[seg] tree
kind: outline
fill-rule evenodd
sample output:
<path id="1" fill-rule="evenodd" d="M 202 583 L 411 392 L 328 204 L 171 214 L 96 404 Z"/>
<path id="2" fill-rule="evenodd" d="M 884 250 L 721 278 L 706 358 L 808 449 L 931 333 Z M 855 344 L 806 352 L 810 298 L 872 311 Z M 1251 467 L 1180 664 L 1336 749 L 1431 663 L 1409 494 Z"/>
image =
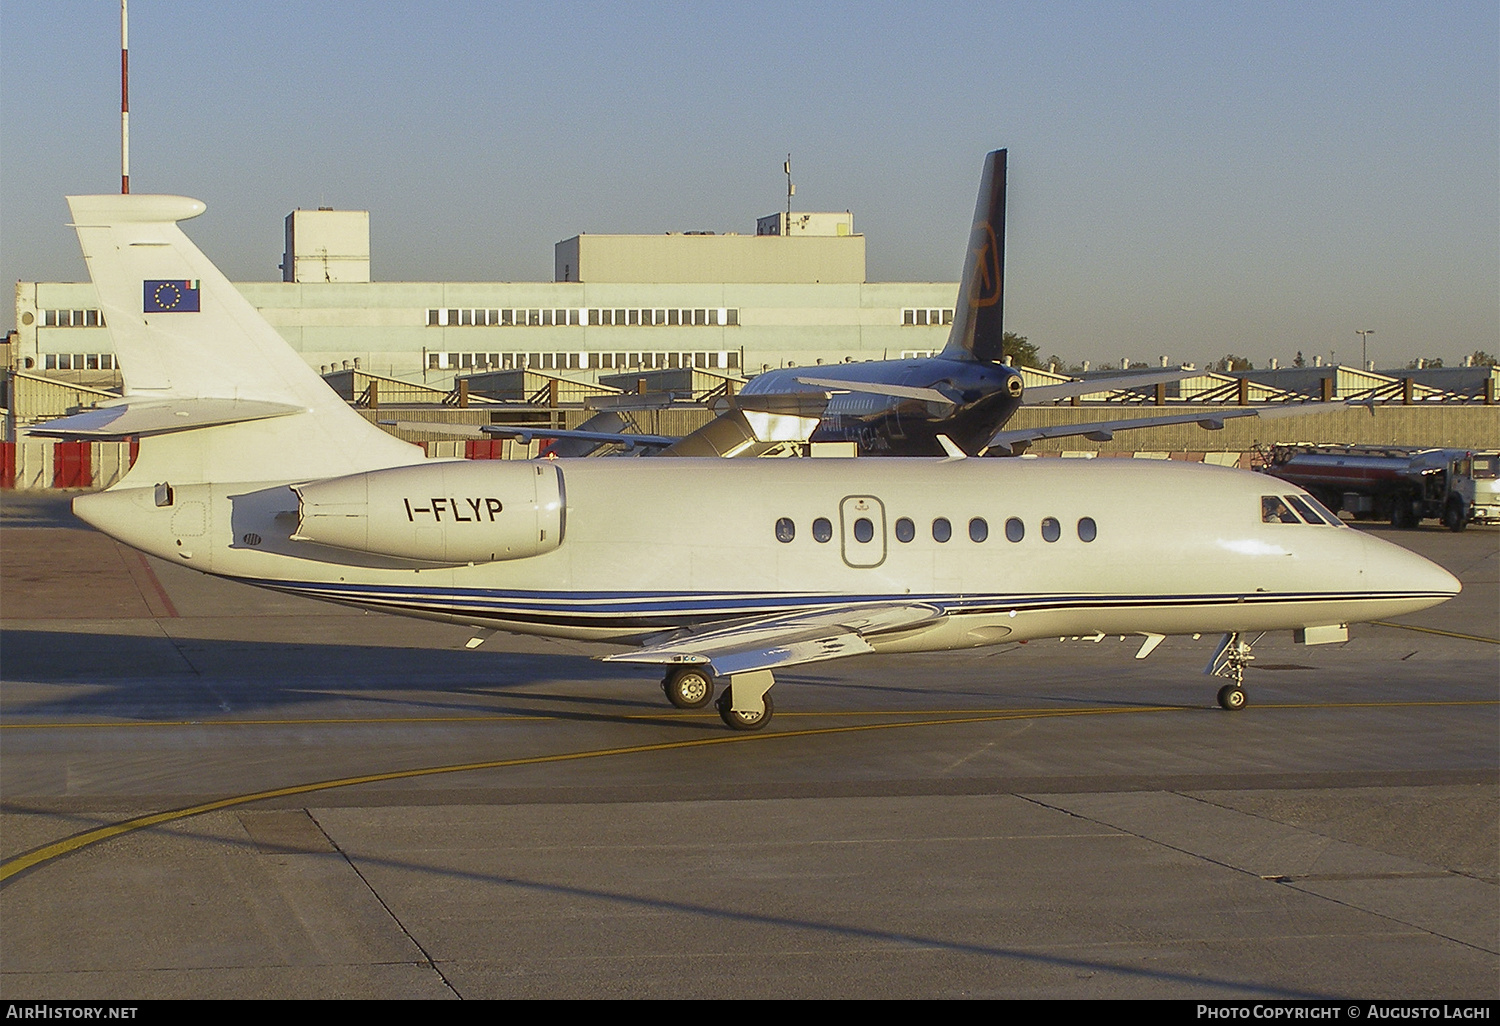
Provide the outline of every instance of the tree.
<path id="1" fill-rule="evenodd" d="M 1293 361 L 1293 366 L 1298 367 L 1303 367 L 1306 365 L 1306 361 L 1303 355 L 1302 351 L 1298 350 Z"/>
<path id="2" fill-rule="evenodd" d="M 1228 354 L 1223 358 L 1210 365 L 1209 369 L 1218 372 L 1228 372 L 1249 370 L 1254 368 L 1253 362 L 1246 358 L 1232 354 Z"/>
<path id="3" fill-rule="evenodd" d="M 1469 358 L 1469 365 L 1477 367 L 1494 367 L 1500 364 L 1496 357 L 1481 350 L 1476 350 Z"/>
<path id="4" fill-rule="evenodd" d="M 1407 369 L 1438 368 L 1444 367 L 1442 358 L 1415 358 L 1407 364 Z"/>
<path id="5" fill-rule="evenodd" d="M 1013 366 L 1039 368 L 1043 366 L 1040 359 L 1038 347 L 1030 343 L 1026 337 L 1008 331 L 1003 333 L 1003 352 L 1005 356 L 1010 357 L 1010 361 Z"/>

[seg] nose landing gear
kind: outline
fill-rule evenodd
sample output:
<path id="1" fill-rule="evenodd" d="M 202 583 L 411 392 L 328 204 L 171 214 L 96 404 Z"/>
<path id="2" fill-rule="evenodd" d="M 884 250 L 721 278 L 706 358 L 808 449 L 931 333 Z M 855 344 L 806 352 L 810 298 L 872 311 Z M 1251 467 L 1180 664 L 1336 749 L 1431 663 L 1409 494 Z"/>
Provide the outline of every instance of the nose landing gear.
<path id="1" fill-rule="evenodd" d="M 1221 687 L 1217 694 L 1218 704 L 1227 711 L 1237 711 L 1245 707 L 1248 700 L 1243 684 L 1245 666 L 1254 658 L 1250 650 L 1254 642 L 1245 642 L 1238 631 L 1225 634 L 1204 672 L 1209 675 L 1227 677 L 1232 681 Z M 1259 641 L 1264 632 L 1254 640 Z"/>

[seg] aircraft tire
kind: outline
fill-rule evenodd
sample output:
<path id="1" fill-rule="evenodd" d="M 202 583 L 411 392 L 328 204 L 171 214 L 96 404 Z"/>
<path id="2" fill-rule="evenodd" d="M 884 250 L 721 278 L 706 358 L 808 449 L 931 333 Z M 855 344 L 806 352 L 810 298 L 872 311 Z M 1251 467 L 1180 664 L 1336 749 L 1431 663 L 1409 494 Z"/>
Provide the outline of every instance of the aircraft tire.
<path id="1" fill-rule="evenodd" d="M 773 717 L 774 707 L 770 694 L 766 694 L 761 697 L 765 707 L 760 714 L 750 715 L 735 712 L 732 708 L 732 688 L 726 688 L 717 702 L 717 708 L 721 718 L 726 725 L 734 730 L 751 731 L 762 729 Z"/>
<path id="2" fill-rule="evenodd" d="M 1245 691 L 1240 687 L 1234 684 L 1227 684 L 1219 689 L 1217 696 L 1218 704 L 1227 711 L 1237 711 L 1243 708 L 1247 703 L 1247 697 Z"/>
<path id="3" fill-rule="evenodd" d="M 670 703 L 677 708 L 686 710 L 702 708 L 714 699 L 714 685 L 712 677 L 705 667 L 687 666 L 674 669 L 667 674 L 662 683 L 663 690 Z"/>

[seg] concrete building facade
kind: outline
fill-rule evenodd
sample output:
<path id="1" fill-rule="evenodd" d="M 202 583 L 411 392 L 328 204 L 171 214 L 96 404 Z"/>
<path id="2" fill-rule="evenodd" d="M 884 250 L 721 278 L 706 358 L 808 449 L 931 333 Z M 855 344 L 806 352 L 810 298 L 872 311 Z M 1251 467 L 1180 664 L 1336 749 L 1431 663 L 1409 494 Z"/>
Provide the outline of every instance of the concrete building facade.
<path id="1" fill-rule="evenodd" d="M 552 282 L 371 282 L 368 212 L 300 209 L 287 216 L 281 282 L 241 282 L 236 286 L 315 370 L 358 368 L 439 388 L 474 370 L 529 368 L 585 379 L 636 368 L 698 367 L 747 376 L 767 369 L 928 354 L 945 344 L 957 290 L 956 282 L 871 283 L 865 280 L 865 241 L 848 214 L 791 214 L 794 231 L 766 234 L 579 235 L 556 244 Z M 11 359 L 15 368 L 83 384 L 107 384 L 118 372 L 92 283 L 17 282 L 15 297 L 17 333 Z"/>

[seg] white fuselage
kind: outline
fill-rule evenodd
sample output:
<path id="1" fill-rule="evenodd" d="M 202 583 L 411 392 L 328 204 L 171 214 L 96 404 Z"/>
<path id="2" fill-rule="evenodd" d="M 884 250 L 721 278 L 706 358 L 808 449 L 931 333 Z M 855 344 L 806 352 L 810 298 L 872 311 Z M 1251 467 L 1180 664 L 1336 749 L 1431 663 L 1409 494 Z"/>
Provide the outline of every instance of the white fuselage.
<path id="1" fill-rule="evenodd" d="M 80 517 L 134 547 L 203 571 L 263 586 L 404 614 L 557 637 L 633 640 L 685 625 L 862 603 L 921 602 L 945 614 L 934 621 L 868 639 L 879 650 L 933 650 L 1093 632 L 1176 634 L 1299 628 L 1386 617 L 1431 606 L 1458 592 L 1456 579 L 1406 550 L 1345 527 L 1263 522 L 1261 496 L 1301 491 L 1267 476 L 1183 463 L 1126 460 L 940 459 L 823 460 L 597 460 L 447 464 L 457 476 L 450 495 L 432 495 L 431 467 L 395 468 L 359 485 L 368 505 L 467 555 L 461 563 L 393 556 L 383 542 L 366 551 L 298 540 L 299 498 L 288 482 L 178 486 L 164 506 L 155 490 L 132 481 L 74 502 Z M 550 521 L 562 533 L 536 554 L 469 562 L 491 497 L 514 512 L 516 481 L 540 471 L 559 481 Z M 946 520 L 951 537 L 935 539 L 934 523 Z M 1020 541 L 1006 537 L 1011 519 L 1023 528 Z"/>

